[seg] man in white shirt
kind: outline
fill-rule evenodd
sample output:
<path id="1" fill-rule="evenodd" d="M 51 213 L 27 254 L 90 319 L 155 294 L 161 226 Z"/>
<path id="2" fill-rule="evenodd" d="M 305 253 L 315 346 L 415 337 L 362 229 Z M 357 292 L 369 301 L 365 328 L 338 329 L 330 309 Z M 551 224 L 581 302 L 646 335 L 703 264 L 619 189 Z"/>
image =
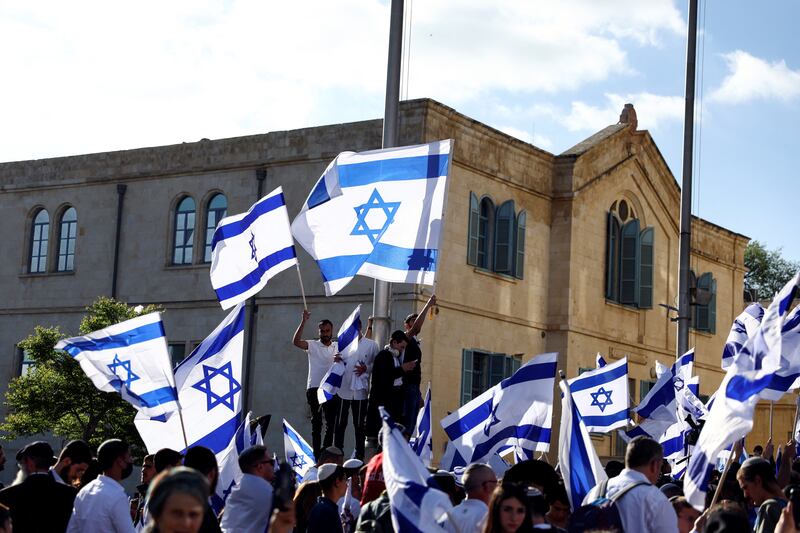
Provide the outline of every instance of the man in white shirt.
<path id="1" fill-rule="evenodd" d="M 463 482 L 466 498 L 452 510 L 447 519 L 443 520 L 441 524 L 447 532 L 476 533 L 483 531 L 489 510 L 488 505 L 492 494 L 498 483 L 495 473 L 489 465 L 481 463 L 473 463 L 466 468 L 463 474 Z"/>
<path id="2" fill-rule="evenodd" d="M 326 373 L 330 368 L 338 351 L 337 342 L 332 340 L 333 330 L 333 325 L 330 320 L 324 319 L 318 323 L 319 339 L 315 340 L 302 340 L 304 326 L 311 316 L 309 310 L 304 310 L 301 321 L 294 334 L 293 345 L 307 352 L 309 367 L 307 381 L 306 399 L 311 411 L 312 433 L 312 446 L 316 458 L 323 447 L 327 447 L 333 444 L 337 416 L 340 400 L 336 397 L 324 403 L 321 409 L 317 397 L 317 390 Z M 323 413 L 325 418 L 325 429 L 324 444 L 322 438 L 322 423 Z"/>
<path id="3" fill-rule="evenodd" d="M 637 437 L 628 442 L 625 459 L 625 469 L 617 476 L 608 480 L 605 495 L 599 494 L 599 486 L 594 487 L 584 499 L 583 505 L 588 505 L 600 496 L 611 497 L 618 492 L 634 484 L 641 484 L 631 489 L 615 502 L 625 531 L 647 531 L 653 533 L 673 533 L 678 530 L 677 517 L 672 505 L 666 497 L 655 485 L 659 477 L 663 461 L 663 449 L 657 441 L 647 437 Z"/>
<path id="4" fill-rule="evenodd" d="M 274 467 L 272 457 L 265 446 L 257 445 L 247 449 L 240 454 L 238 460 L 243 475 L 240 481 L 232 490 L 227 500 L 220 524 L 221 530 L 225 533 L 263 533 L 267 528 L 272 506 L 273 489 L 271 483 L 274 478 Z"/>
<path id="5" fill-rule="evenodd" d="M 115 533 L 134 533 L 127 494 L 120 482 L 130 476 L 133 470 L 133 461 L 131 457 L 128 444 L 118 439 L 110 439 L 101 444 L 97 452 L 98 465 L 103 473 L 80 490 L 75 499 L 74 506 L 67 533 L 75 533 L 93 531 Z"/>
<path id="6" fill-rule="evenodd" d="M 340 399 L 340 408 L 337 414 L 336 434 L 334 440 L 334 446 L 344 449 L 344 439 L 348 422 L 348 417 L 351 410 L 354 428 L 355 446 L 355 457 L 363 461 L 365 449 L 365 426 L 367 411 L 367 400 L 369 385 L 369 378 L 375 357 L 380 350 L 377 342 L 362 336 L 359 329 L 360 338 L 357 351 L 346 363 L 342 384 L 337 394 Z"/>

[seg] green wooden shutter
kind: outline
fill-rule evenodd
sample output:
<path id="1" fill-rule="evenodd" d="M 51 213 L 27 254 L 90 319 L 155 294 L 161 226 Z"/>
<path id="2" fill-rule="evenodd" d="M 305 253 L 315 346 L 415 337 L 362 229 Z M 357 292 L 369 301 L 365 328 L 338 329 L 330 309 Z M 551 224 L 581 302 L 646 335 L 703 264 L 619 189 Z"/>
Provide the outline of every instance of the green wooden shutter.
<path id="1" fill-rule="evenodd" d="M 470 195 L 470 207 L 468 225 L 468 256 L 467 261 L 469 265 L 478 266 L 479 235 L 480 213 L 479 203 L 475 194 L 471 192 Z"/>
<path id="2" fill-rule="evenodd" d="M 620 297 L 619 302 L 623 304 L 633 305 L 637 304 L 638 296 L 638 279 L 640 258 L 639 257 L 639 221 L 635 219 L 628 222 L 623 226 L 622 231 L 620 291 Z"/>
<path id="3" fill-rule="evenodd" d="M 714 292 L 714 281 L 711 272 L 706 272 L 697 279 L 696 285 L 698 290 L 701 289 L 711 292 L 712 296 L 708 304 L 704 305 L 694 305 L 695 322 L 694 327 L 700 331 L 711 331 L 711 324 L 710 315 L 712 304 L 715 304 Z"/>
<path id="4" fill-rule="evenodd" d="M 464 349 L 462 352 L 462 372 L 461 395 L 461 405 L 465 404 L 472 399 L 472 389 L 473 377 L 472 373 L 473 363 L 473 350 Z"/>
<path id="5" fill-rule="evenodd" d="M 620 227 L 616 217 L 612 212 L 607 213 L 607 239 L 606 272 L 606 298 L 613 301 L 618 301 L 618 276 L 619 258 L 618 247 Z"/>
<path id="6" fill-rule="evenodd" d="M 640 257 L 639 280 L 639 299 L 638 303 L 640 308 L 652 308 L 653 290 L 654 249 L 654 231 L 652 226 L 643 230 L 640 235 Z"/>
<path id="7" fill-rule="evenodd" d="M 716 289 L 717 285 L 716 280 L 712 278 L 711 283 L 711 291 L 712 295 L 708 307 L 708 324 L 710 333 L 715 334 L 716 330 Z"/>
<path id="8" fill-rule="evenodd" d="M 484 197 L 481 201 L 479 206 L 480 210 L 478 229 L 478 241 L 477 266 L 481 268 L 491 269 L 492 246 L 494 222 L 494 205 L 491 199 Z"/>
<path id="9" fill-rule="evenodd" d="M 495 219 L 494 271 L 500 273 L 512 275 L 514 248 L 513 250 L 515 226 L 514 223 L 514 201 L 508 200 L 498 208 Z"/>
<path id="10" fill-rule="evenodd" d="M 523 279 L 524 269 L 525 242 L 526 222 L 526 211 L 520 211 L 517 217 L 515 246 L 516 244 L 516 261 L 514 267 L 514 276 L 519 279 Z"/>

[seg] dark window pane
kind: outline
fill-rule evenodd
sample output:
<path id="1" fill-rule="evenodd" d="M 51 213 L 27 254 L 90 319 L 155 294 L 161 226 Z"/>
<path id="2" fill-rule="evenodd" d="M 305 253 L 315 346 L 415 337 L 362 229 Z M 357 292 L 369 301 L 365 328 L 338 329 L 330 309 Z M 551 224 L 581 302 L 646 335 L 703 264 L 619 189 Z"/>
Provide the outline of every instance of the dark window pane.
<path id="1" fill-rule="evenodd" d="M 494 271 L 506 274 L 512 274 L 514 227 L 514 202 L 510 200 L 503 203 L 497 211 L 495 226 Z"/>
<path id="2" fill-rule="evenodd" d="M 195 213 L 195 201 L 190 197 L 185 197 L 180 201 L 176 210 L 175 217 L 173 264 L 192 264 L 193 237 Z"/>
<path id="3" fill-rule="evenodd" d="M 639 256 L 639 221 L 634 219 L 624 225 L 622 231 L 621 262 L 620 291 L 620 303 L 627 304 L 636 304 L 638 296 L 638 278 Z"/>
<path id="4" fill-rule="evenodd" d="M 222 194 L 217 194 L 211 198 L 208 204 L 206 216 L 204 251 L 204 262 L 210 263 L 212 258 L 212 248 L 211 246 L 214 232 L 220 220 L 227 216 L 227 202 L 226 197 Z"/>

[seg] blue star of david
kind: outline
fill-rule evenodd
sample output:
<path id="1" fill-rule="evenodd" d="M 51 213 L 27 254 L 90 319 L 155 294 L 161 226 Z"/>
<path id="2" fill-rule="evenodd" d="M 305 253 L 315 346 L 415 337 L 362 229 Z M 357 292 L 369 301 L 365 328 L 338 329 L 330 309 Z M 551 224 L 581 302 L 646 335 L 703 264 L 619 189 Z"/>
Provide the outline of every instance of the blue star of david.
<path id="1" fill-rule="evenodd" d="M 251 230 L 251 239 L 249 240 L 249 244 L 251 248 L 251 259 L 256 260 L 256 254 L 257 250 L 255 244 L 255 237 Z"/>
<path id="2" fill-rule="evenodd" d="M 350 235 L 366 235 L 374 246 L 380 237 L 386 230 L 392 222 L 401 202 L 385 202 L 376 189 L 374 189 L 369 199 L 366 203 L 354 208 L 358 218 L 356 224 Z M 374 209 L 382 210 L 386 217 L 385 221 L 381 227 L 377 229 L 370 228 L 367 223 L 366 218 L 369 212 Z"/>
<path id="3" fill-rule="evenodd" d="M 231 482 L 227 489 L 223 490 L 223 501 L 224 499 L 225 501 L 232 491 L 232 490 L 236 483 L 235 481 L 231 481 Z"/>
<path id="4" fill-rule="evenodd" d="M 678 377 L 674 377 L 673 381 L 675 389 L 678 391 L 682 390 L 684 386 L 684 381 L 682 378 Z"/>
<path id="5" fill-rule="evenodd" d="M 206 394 L 207 404 L 207 412 L 221 404 L 235 412 L 234 402 L 235 394 L 241 391 L 241 385 L 232 377 L 232 365 L 230 361 L 228 363 L 219 368 L 203 365 L 204 378 L 191 387 Z M 225 394 L 219 395 L 212 389 L 211 384 L 212 379 L 217 376 L 221 376 L 228 381 L 228 390 Z"/>
<path id="6" fill-rule="evenodd" d="M 140 377 L 131 371 L 131 361 L 127 360 L 121 361 L 116 353 L 111 364 L 107 365 L 110 371 L 119 378 L 124 384 L 126 388 L 130 388 L 132 382 L 140 379 Z M 126 372 L 127 376 L 118 375 L 117 369 L 120 367 Z"/>
<path id="7" fill-rule="evenodd" d="M 592 401 L 591 406 L 598 406 L 603 413 L 605 408 L 606 407 L 613 404 L 611 397 L 612 391 L 606 390 L 601 386 L 598 390 L 590 394 Z M 600 401 L 597 399 L 601 396 L 605 396 L 605 401 Z"/>
<path id="8" fill-rule="evenodd" d="M 306 465 L 305 456 L 296 453 L 289 457 L 293 469 L 297 469 L 301 468 Z"/>
<path id="9" fill-rule="evenodd" d="M 500 423 L 501 421 L 496 415 L 496 411 L 499 405 L 494 405 L 494 397 L 492 397 L 490 406 L 491 412 L 490 417 L 484 426 L 483 431 L 484 435 L 488 437 L 490 431 L 493 426 Z"/>

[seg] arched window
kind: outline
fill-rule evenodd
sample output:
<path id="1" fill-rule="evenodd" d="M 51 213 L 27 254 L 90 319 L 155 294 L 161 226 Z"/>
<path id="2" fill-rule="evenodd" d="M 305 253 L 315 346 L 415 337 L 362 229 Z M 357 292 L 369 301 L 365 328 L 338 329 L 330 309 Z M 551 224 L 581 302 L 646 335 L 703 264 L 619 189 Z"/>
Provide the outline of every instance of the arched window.
<path id="1" fill-rule="evenodd" d="M 640 222 L 629 203 L 625 199 L 613 203 L 607 215 L 606 252 L 606 278 L 605 295 L 608 300 L 627 305 L 643 308 L 651 308 L 653 299 L 654 243 L 654 231 L 652 227 L 641 228 Z"/>
<path id="2" fill-rule="evenodd" d="M 478 230 L 478 258 L 477 266 L 486 269 L 491 269 L 491 265 L 493 245 L 495 216 L 495 209 L 494 204 L 490 198 L 485 197 L 481 200 Z"/>
<path id="3" fill-rule="evenodd" d="M 517 216 L 516 241 L 516 253 L 514 269 L 514 276 L 519 279 L 523 279 L 524 269 L 525 241 L 526 219 L 526 212 L 521 210 Z"/>
<path id="4" fill-rule="evenodd" d="M 173 264 L 178 265 L 192 264 L 193 241 L 195 222 L 195 202 L 191 197 L 187 196 L 182 199 L 178 204 L 175 212 L 174 225 L 174 235 Z"/>
<path id="5" fill-rule="evenodd" d="M 497 209 L 495 227 L 494 266 L 495 272 L 509 275 L 513 274 L 514 254 L 515 216 L 514 201 L 508 200 Z"/>
<path id="6" fill-rule="evenodd" d="M 213 196 L 208 202 L 206 212 L 205 239 L 204 258 L 204 262 L 210 263 L 212 255 L 212 241 L 214 232 L 220 220 L 227 215 L 227 201 L 224 194 L 218 193 Z"/>
<path id="7" fill-rule="evenodd" d="M 49 215 L 45 209 L 41 209 L 34 215 L 31 232 L 31 240 L 29 269 L 30 273 L 41 273 L 46 272 L 49 229 Z"/>
<path id="8" fill-rule="evenodd" d="M 77 215 L 75 207 L 70 207 L 62 213 L 59 225 L 59 245 L 57 271 L 62 272 L 72 271 L 74 268 L 74 262 L 77 228 Z"/>

